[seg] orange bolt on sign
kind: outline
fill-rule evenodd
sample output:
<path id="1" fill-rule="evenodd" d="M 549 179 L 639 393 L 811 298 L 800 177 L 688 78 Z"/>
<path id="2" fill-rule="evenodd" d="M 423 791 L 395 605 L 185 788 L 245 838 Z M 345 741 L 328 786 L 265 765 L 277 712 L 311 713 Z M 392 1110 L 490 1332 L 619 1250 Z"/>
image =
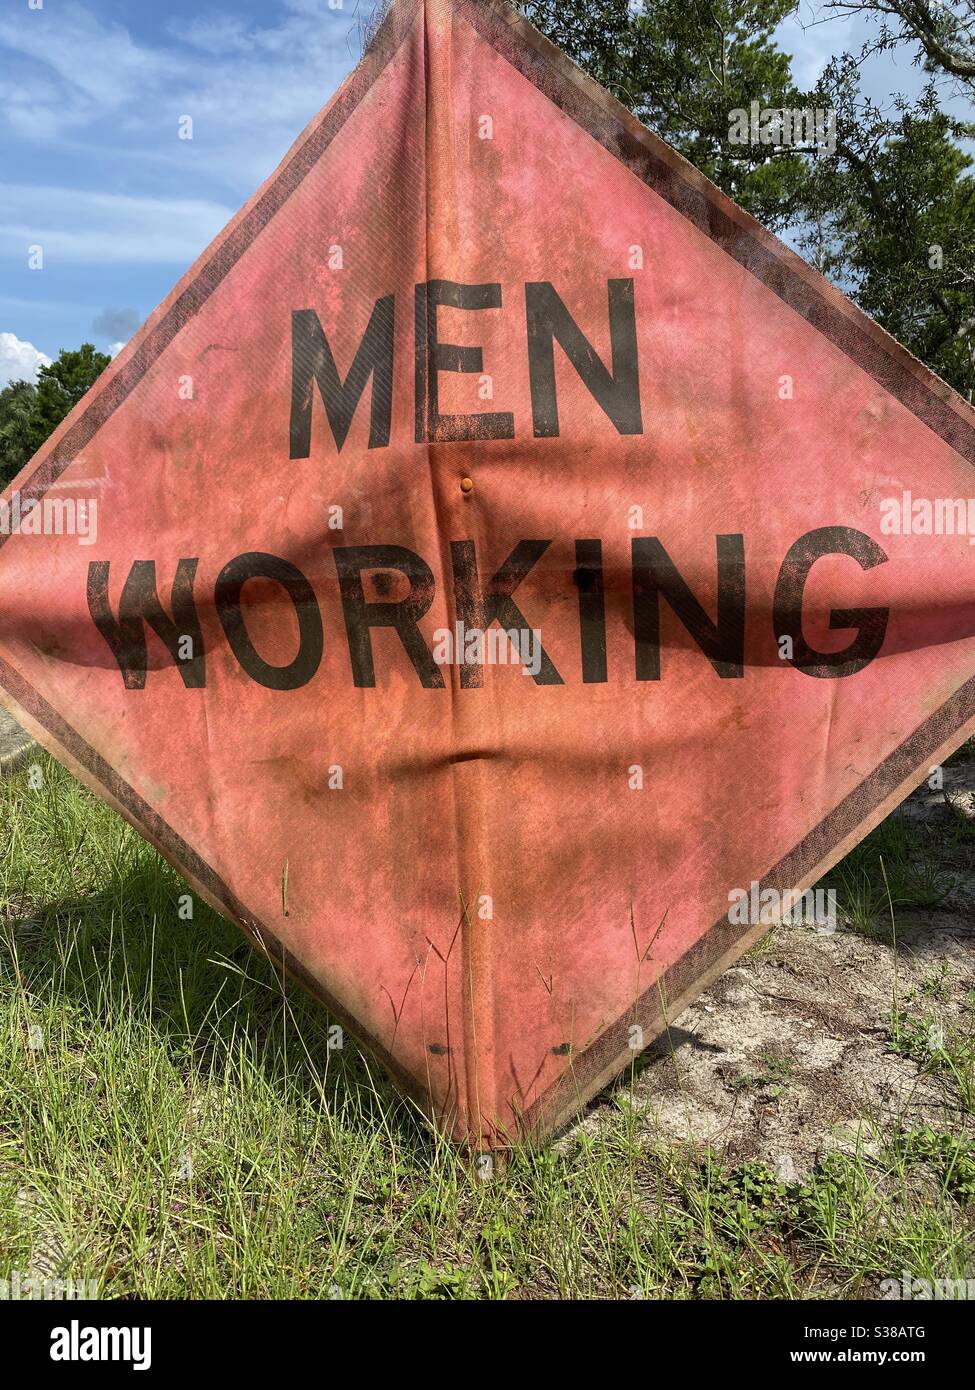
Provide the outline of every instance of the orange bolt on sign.
<path id="1" fill-rule="evenodd" d="M 975 550 L 964 524 L 975 459 L 974 412 L 803 262 L 751 220 L 510 10 L 494 0 L 398 0 L 357 70 L 6 493 L 0 554 L 0 683 L 5 704 L 47 748 L 130 820 L 212 902 L 309 987 L 456 1139 L 489 1148 L 548 1131 L 588 1100 L 767 927 L 766 903 L 807 889 L 975 727 Z M 84 544 L 55 518 L 85 498 L 98 517 Z"/>

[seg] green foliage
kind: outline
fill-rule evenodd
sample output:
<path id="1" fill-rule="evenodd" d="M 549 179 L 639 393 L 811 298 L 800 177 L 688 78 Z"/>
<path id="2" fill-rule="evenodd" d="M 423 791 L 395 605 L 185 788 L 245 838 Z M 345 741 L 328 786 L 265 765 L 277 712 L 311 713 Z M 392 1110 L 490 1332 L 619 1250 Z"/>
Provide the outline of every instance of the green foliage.
<path id="1" fill-rule="evenodd" d="M 573 0 L 528 0 L 521 6 L 529 19 L 650 127 L 668 141 L 738 203 L 772 228 L 787 224 L 805 172 L 803 156 L 789 150 L 728 143 L 730 111 L 747 108 L 754 99 L 767 108 L 797 107 L 803 102 L 792 81 L 789 56 L 777 48 L 772 36 L 779 23 L 795 7 L 792 0 L 646 0 L 632 12 L 626 0 L 595 4 Z"/>
<path id="2" fill-rule="evenodd" d="M 975 0 L 831 0 L 827 7 L 847 15 L 851 12 L 874 16 L 880 22 L 876 32 L 864 46 L 863 55 L 904 47 L 914 50 L 914 61 L 929 72 L 955 80 L 961 89 L 975 96 Z"/>
<path id="3" fill-rule="evenodd" d="M 928 1125 L 900 1136 L 897 1146 L 909 1162 L 924 1165 L 933 1170 L 941 1182 L 943 1191 L 961 1202 L 970 1203 L 975 1201 L 975 1148 L 969 1136 L 941 1132 Z"/>
<path id="4" fill-rule="evenodd" d="M 837 147 L 834 155 L 823 154 L 814 162 L 802 199 L 810 225 L 804 244 L 824 271 L 852 292 L 860 305 L 894 336 L 961 393 L 971 398 L 975 380 L 975 181 L 969 172 L 972 162 L 954 141 L 975 135 L 975 126 L 953 120 L 938 109 L 935 89 L 931 87 L 913 104 L 900 103 L 892 116 L 860 94 L 856 61 L 847 56 L 828 65 L 815 100 L 837 111 Z"/>
<path id="5" fill-rule="evenodd" d="M 927 826 L 910 824 L 902 812 L 895 812 L 859 843 L 823 881 L 823 886 L 836 889 L 840 915 L 852 929 L 869 934 L 888 934 L 891 912 L 932 910 L 942 905 L 957 885 L 958 878 L 945 863 L 938 844 L 939 832 Z"/>
<path id="6" fill-rule="evenodd" d="M 729 1083 L 732 1090 L 740 1091 L 755 1090 L 767 1090 L 771 1097 L 776 1097 L 782 1093 L 787 1083 L 793 1079 L 794 1071 L 793 1063 L 787 1058 L 770 1052 L 759 1058 L 761 1069 L 757 1074 L 745 1072 L 737 1076 Z"/>
<path id="7" fill-rule="evenodd" d="M 794 6 L 791 0 L 642 0 L 631 5 L 627 0 L 524 0 L 523 11 L 541 30 L 743 207 L 773 229 L 790 231 L 808 257 L 904 345 L 970 400 L 975 390 L 975 190 L 969 160 L 957 142 L 975 135 L 975 128 L 940 111 L 935 81 L 914 104 L 894 96 L 891 114 L 861 94 L 860 65 L 868 51 L 924 42 L 926 35 L 906 21 L 912 16 L 937 38 L 951 15 L 899 0 L 869 0 L 863 7 L 903 18 L 904 31 L 883 30 L 857 58 L 845 54 L 830 62 L 815 92 L 803 95 L 794 88 L 789 57 L 775 44 L 775 29 Z M 756 101 L 761 109 L 833 109 L 837 118 L 836 151 L 729 143 L 731 113 Z M 950 36 L 959 53 L 970 40 L 971 0 L 961 0 Z M 928 42 L 923 52 L 929 71 L 950 71 Z"/>
<path id="8" fill-rule="evenodd" d="M 31 455 L 32 417 L 36 394 L 36 387 L 31 383 L 22 380 L 11 383 L 0 392 L 0 487 L 2 487 L 20 471 Z"/>
<path id="9" fill-rule="evenodd" d="M 32 441 L 33 451 L 37 450 L 90 388 L 111 360 L 109 356 L 96 350 L 91 343 L 85 343 L 76 351 L 62 350 L 52 365 L 40 367 L 32 416 Z"/>
<path id="10" fill-rule="evenodd" d="M 918 1278 L 964 1278 L 973 1267 L 971 1090 L 953 1087 L 944 1122 L 870 1129 L 854 1152 L 830 1152 L 794 1182 L 764 1164 L 696 1145 L 663 1144 L 652 1116 L 604 1103 L 562 1139 L 521 1149 L 483 1181 L 471 1156 L 430 1132 L 349 1037 L 333 1049 L 327 1013 L 275 973 L 234 928 L 197 901 L 191 922 L 176 913 L 185 885 L 136 832 L 46 757 L 38 786 L 22 772 L 0 782 L 0 1084 L 0 1269 L 30 1270 L 41 1252 L 52 1276 L 95 1280 L 102 1296 L 454 1300 L 524 1298 L 818 1298 L 875 1296 L 881 1280 L 905 1271 Z M 762 1065 L 786 1079 L 787 1063 L 767 1054 Z"/>
<path id="11" fill-rule="evenodd" d="M 40 368 L 36 385 L 22 381 L 14 382 L 0 392 L 0 487 L 5 486 L 23 467 L 89 389 L 111 360 L 109 356 L 96 350 L 92 344 L 84 343 L 78 350 L 62 350 L 55 362 Z"/>

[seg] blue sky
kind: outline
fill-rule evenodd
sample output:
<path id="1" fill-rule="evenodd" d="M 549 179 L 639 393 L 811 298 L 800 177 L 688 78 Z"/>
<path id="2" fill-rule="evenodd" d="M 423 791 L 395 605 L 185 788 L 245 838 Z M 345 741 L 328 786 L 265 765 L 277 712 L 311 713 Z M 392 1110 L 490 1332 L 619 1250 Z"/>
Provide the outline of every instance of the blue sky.
<path id="1" fill-rule="evenodd" d="M 30 9 L 27 0 L 4 0 L 0 22 L 0 332 L 10 335 L 0 346 L 0 379 L 29 373 L 32 347 L 48 357 L 88 339 L 104 349 L 128 338 L 217 232 L 266 177 L 310 118 L 327 100 L 361 54 L 359 24 L 371 12 L 372 0 L 296 0 L 219 0 L 211 5 L 184 0 L 45 0 L 42 9 Z M 43 270 L 28 269 L 27 247 L 43 246 Z M 193 139 L 178 139 L 180 117 L 193 116 Z"/>
<path id="2" fill-rule="evenodd" d="M 0 15 L 0 382 L 35 373 L 38 363 L 88 339 L 105 351 L 126 341 L 220 228 L 273 169 L 291 143 L 359 58 L 362 26 L 371 16 L 374 0 L 48 0 L 5 0 Z M 863 21 L 808 26 L 817 14 L 810 0 L 802 0 L 799 14 L 782 25 L 781 44 L 793 57 L 798 84 L 810 85 L 832 52 L 860 47 Z M 876 94 L 917 89 L 921 80 L 906 55 L 875 64 L 869 81 Z M 29 270 L 27 248 L 43 247 L 44 268 Z M 179 139 L 179 121 L 186 114 L 193 119 L 193 139 Z"/>

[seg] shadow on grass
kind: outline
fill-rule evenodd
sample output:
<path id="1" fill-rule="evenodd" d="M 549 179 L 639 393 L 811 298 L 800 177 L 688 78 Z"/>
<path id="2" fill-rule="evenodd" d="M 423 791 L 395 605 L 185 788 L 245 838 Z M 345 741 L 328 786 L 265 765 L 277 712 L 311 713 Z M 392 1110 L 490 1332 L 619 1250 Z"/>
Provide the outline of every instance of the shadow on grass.
<path id="1" fill-rule="evenodd" d="M 914 952 L 939 949 L 940 924 L 949 925 L 952 914 L 968 913 L 972 890 L 975 885 L 975 823 L 962 821 L 947 808 L 922 822 L 909 819 L 902 808 L 894 812 L 829 872 L 820 886 L 836 890 L 840 924 L 893 945 L 896 940 L 909 941 Z"/>
<path id="2" fill-rule="evenodd" d="M 80 801 L 75 809 L 57 784 L 68 775 L 51 767 L 54 806 L 38 810 L 24 831 L 25 853 L 0 882 L 0 947 L 7 975 L 15 943 L 18 967 L 36 1001 L 73 1010 L 80 1035 L 136 1015 L 173 1064 L 195 1075 L 220 1076 L 241 1047 L 279 1093 L 392 1128 L 395 1136 L 423 1149 L 438 1143 L 409 1102 L 402 1100 L 381 1066 L 362 1054 L 352 1037 L 337 1035 L 335 1021 L 293 981 L 287 980 L 231 925 L 193 896 L 175 871 L 150 847 L 72 782 Z M 975 827 L 957 824 L 946 811 L 946 825 L 916 826 L 896 812 L 834 869 L 823 883 L 837 888 L 841 915 L 848 926 L 893 944 L 891 905 L 899 939 L 914 953 L 941 950 L 941 936 L 934 914 L 951 911 L 957 885 L 975 872 Z M 601 1095 L 613 1094 L 682 1044 L 719 1051 L 672 1024 Z M 925 920 L 903 922 L 902 914 L 925 914 Z M 192 918 L 184 920 L 186 902 L 192 903 Z"/>
<path id="3" fill-rule="evenodd" d="M 194 896 L 175 871 L 149 845 L 131 835 L 123 869 L 94 891 L 43 903 L 28 880 L 21 891 L 0 892 L 0 949 L 7 974 L 13 965 L 37 1007 L 69 1011 L 76 1036 L 135 1023 L 186 1076 L 219 1080 L 242 1054 L 287 1101 L 326 1107 L 335 1114 L 353 1114 L 357 1123 L 383 1125 L 414 1149 L 435 1146 L 436 1138 L 410 1103 L 402 1099 L 384 1072 L 297 983 L 285 977 L 229 923 Z"/>

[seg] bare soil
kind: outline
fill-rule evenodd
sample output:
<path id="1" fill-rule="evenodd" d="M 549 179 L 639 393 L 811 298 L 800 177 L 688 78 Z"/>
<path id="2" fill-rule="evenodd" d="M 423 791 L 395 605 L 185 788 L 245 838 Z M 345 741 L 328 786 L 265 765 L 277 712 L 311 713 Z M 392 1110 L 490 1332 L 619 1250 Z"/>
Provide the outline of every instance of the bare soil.
<path id="1" fill-rule="evenodd" d="M 869 1152 L 886 1132 L 931 1126 L 951 1132 L 968 1124 L 939 1049 L 943 1038 L 970 1036 L 975 985 L 975 864 L 970 843 L 942 867 L 950 890 L 941 904 L 929 909 L 878 913 L 875 925 L 844 920 L 841 894 L 839 929 L 827 935 L 812 927 L 781 925 L 711 987 L 642 1058 L 635 1078 L 622 1078 L 613 1090 L 630 1095 L 649 1129 L 662 1141 L 710 1145 L 732 1161 L 762 1160 L 787 1181 L 804 1178 L 829 1149 L 860 1144 Z M 944 790 L 916 790 L 900 810 L 911 833 L 945 846 L 954 818 L 970 816 L 975 797 L 975 761 L 944 769 Z M 579 1124 L 597 1126 L 606 1095 Z"/>

